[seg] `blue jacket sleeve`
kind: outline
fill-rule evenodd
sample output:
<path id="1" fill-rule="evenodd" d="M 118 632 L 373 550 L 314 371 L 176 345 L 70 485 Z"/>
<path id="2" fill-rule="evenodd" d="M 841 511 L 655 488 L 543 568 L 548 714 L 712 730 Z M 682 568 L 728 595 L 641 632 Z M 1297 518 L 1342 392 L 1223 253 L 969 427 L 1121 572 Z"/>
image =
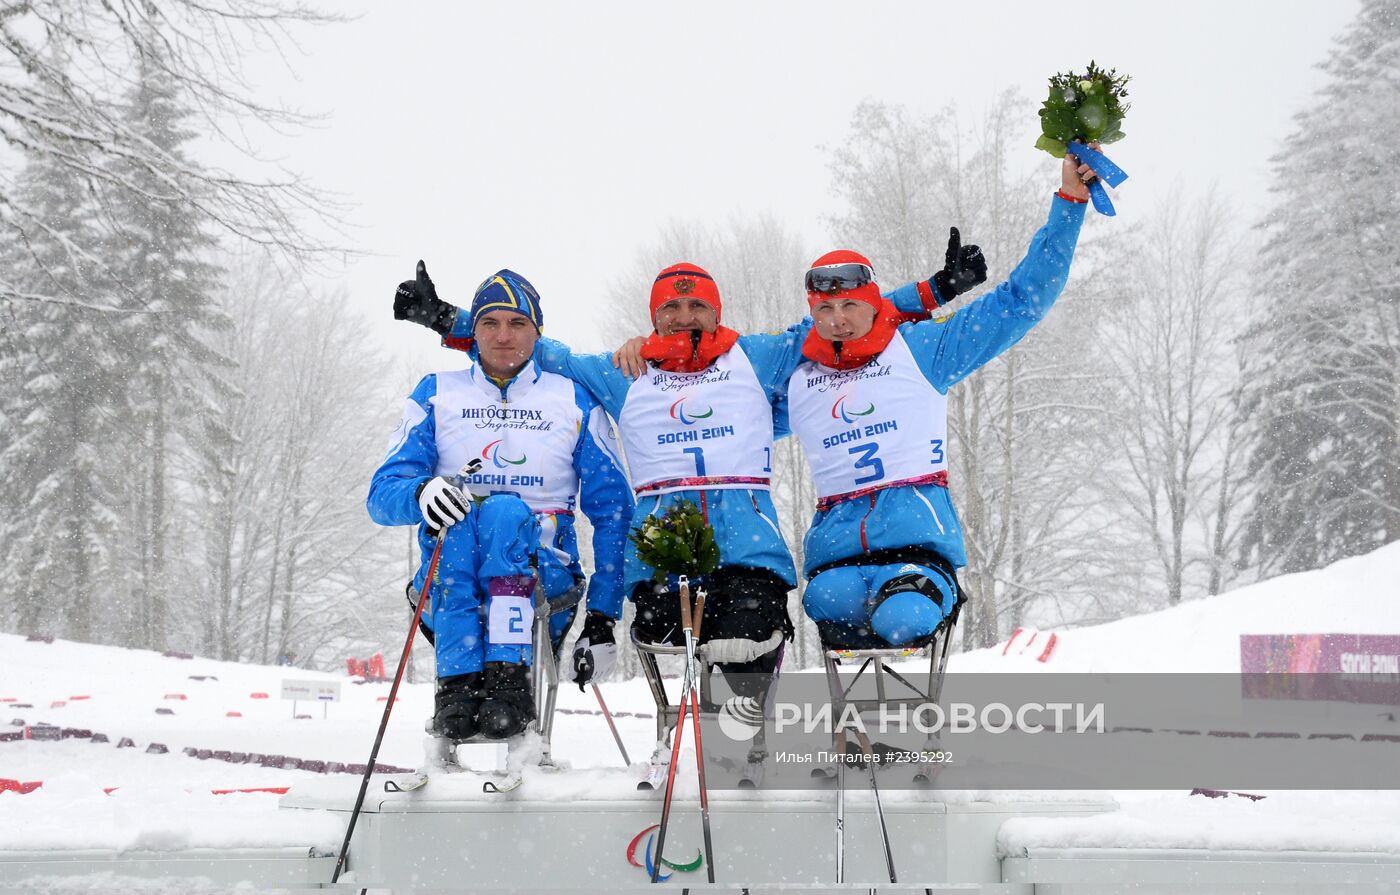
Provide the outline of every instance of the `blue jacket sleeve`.
<path id="1" fill-rule="evenodd" d="M 584 387 L 614 420 L 618 418 L 632 381 L 612 365 L 610 354 L 581 355 L 573 353 L 567 345 L 554 339 L 542 338 L 537 341 L 534 358 L 539 367 L 543 370 L 568 377 Z"/>
<path id="2" fill-rule="evenodd" d="M 786 404 L 787 381 L 801 360 L 802 345 L 811 326 L 811 318 L 806 318 L 782 332 L 744 335 L 739 336 L 739 343 L 752 365 L 773 411 L 774 438 L 779 439 L 791 435 Z"/>
<path id="3" fill-rule="evenodd" d="M 437 463 L 434 416 L 432 402 L 436 392 L 436 375 L 430 375 L 423 378 L 406 402 L 401 420 L 393 433 L 384 460 L 373 475 L 367 501 L 367 509 L 371 518 L 380 525 L 404 525 L 421 523 L 423 519 L 415 494 L 418 486 L 432 477 Z"/>
<path id="4" fill-rule="evenodd" d="M 1087 206 L 1054 197 L 1047 223 L 1034 235 L 1026 255 L 1004 282 L 946 319 L 903 324 L 900 328 L 924 374 L 941 393 L 1014 345 L 1042 319 L 1063 290 Z"/>
<path id="5" fill-rule="evenodd" d="M 634 507 L 632 492 L 622 466 L 613 429 L 603 410 L 581 385 L 575 383 L 576 399 L 584 416 L 581 430 L 574 454 L 574 466 L 580 481 L 580 507 L 593 526 L 594 571 L 588 586 L 587 608 L 617 619 L 621 617 L 624 594 L 624 554 Z"/>
<path id="6" fill-rule="evenodd" d="M 453 319 L 453 324 L 449 333 L 443 336 L 444 347 L 454 347 L 449 341 L 459 342 L 472 337 L 471 318 L 469 310 L 464 308 L 458 308 L 456 315 Z"/>
<path id="7" fill-rule="evenodd" d="M 881 296 L 889 301 L 902 313 L 927 318 L 938 307 L 944 304 L 930 280 L 911 282 Z"/>

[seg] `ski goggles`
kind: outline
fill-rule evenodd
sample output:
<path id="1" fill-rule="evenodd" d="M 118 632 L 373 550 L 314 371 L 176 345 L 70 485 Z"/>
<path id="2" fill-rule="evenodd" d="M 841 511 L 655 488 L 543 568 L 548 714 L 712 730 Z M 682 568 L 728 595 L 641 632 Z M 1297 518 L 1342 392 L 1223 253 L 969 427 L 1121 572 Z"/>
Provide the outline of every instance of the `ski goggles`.
<path id="1" fill-rule="evenodd" d="M 851 291 L 874 282 L 873 271 L 869 266 L 858 263 L 847 263 L 811 269 L 806 273 L 805 284 L 807 292 L 828 295 L 834 295 L 842 292 Z"/>

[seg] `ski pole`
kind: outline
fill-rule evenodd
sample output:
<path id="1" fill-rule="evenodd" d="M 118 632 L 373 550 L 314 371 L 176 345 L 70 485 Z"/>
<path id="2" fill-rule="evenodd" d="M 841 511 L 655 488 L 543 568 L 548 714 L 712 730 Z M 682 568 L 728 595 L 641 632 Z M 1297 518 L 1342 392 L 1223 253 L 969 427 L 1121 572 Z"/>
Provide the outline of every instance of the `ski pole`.
<path id="1" fill-rule="evenodd" d="M 592 689 L 608 726 L 624 760 L 624 765 L 630 768 L 631 762 L 622 740 L 617 729 L 613 718 L 605 702 L 597 684 L 593 684 Z"/>
<path id="2" fill-rule="evenodd" d="M 431 556 L 420 595 L 376 736 L 347 829 L 332 876 L 332 883 L 337 882 L 343 870 L 350 842 L 367 793 L 367 789 L 377 758 L 406 665 L 441 555 L 448 527 L 444 526 L 439 531 L 435 546 Z M 482 462 L 479 458 L 471 461 L 460 469 L 457 475 L 458 479 L 474 473 L 481 468 Z"/>
<path id="3" fill-rule="evenodd" d="M 690 702 L 699 787 L 704 847 L 708 882 L 715 882 L 710 818 L 698 705 L 699 699 L 698 689 L 697 646 L 706 596 L 706 592 L 703 588 L 699 590 L 692 617 L 693 633 L 687 629 L 688 660 L 691 666 L 690 680 L 691 688 Z"/>
<path id="4" fill-rule="evenodd" d="M 678 590 L 680 621 L 687 638 L 687 663 L 680 698 L 676 725 L 672 732 L 672 751 L 657 838 L 656 860 L 652 870 L 651 883 L 658 883 L 672 800 L 674 783 L 679 759 L 683 728 L 691 691 L 693 668 L 690 651 L 691 616 L 688 580 L 687 576 L 680 576 Z"/>
<path id="5" fill-rule="evenodd" d="M 342 872 L 352 836 L 366 796 L 368 786 L 389 720 L 404 669 L 406 665 L 441 554 L 447 530 L 445 526 L 439 533 L 430 561 L 420 596 L 371 752 L 333 874 L 331 883 L 337 882 Z"/>
<path id="6" fill-rule="evenodd" d="M 863 751 L 870 777 L 870 782 L 876 809 L 889 877 L 892 884 L 897 882 L 890 841 L 876 778 L 876 763 L 870 741 L 864 730 L 856 729 L 856 735 Z"/>
<path id="7" fill-rule="evenodd" d="M 837 733 L 835 741 L 837 759 L 838 793 L 836 821 L 837 847 L 837 883 L 841 884 L 845 882 L 844 876 L 845 872 L 845 799 L 846 785 L 845 781 L 846 763 L 844 759 L 846 738 L 844 728 L 840 728 Z"/>

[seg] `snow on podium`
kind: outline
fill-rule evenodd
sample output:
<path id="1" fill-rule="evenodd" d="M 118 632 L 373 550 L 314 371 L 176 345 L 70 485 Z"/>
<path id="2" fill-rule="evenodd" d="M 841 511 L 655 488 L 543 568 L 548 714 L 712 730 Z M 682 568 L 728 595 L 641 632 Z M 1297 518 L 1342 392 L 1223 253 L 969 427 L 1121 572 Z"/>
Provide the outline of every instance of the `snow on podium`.
<path id="1" fill-rule="evenodd" d="M 1399 784 L 1379 777 L 1350 793 L 1329 777 L 1301 792 L 1271 787 L 1263 801 L 1217 790 L 1156 787 L 1150 792 L 998 791 L 989 785 L 958 787 L 955 768 L 924 789 L 910 787 L 910 766 L 880 770 L 880 805 L 856 772 L 844 801 L 844 884 L 834 826 L 841 794 L 829 784 L 784 788 L 783 774 L 811 768 L 771 766 L 758 788 L 740 788 L 738 767 L 709 766 L 712 849 L 704 849 L 696 774 L 676 774 L 669 832 L 656 885 L 732 892 L 910 890 L 950 886 L 1029 895 L 1044 885 L 1057 892 L 1188 891 L 1393 892 L 1400 883 Z M 108 727 L 111 743 L 80 747 L 74 737 L 51 743 L 10 736 L 12 770 L 50 750 L 80 749 L 105 776 L 139 760 L 142 772 L 110 797 L 94 784 L 95 796 L 78 812 L 42 800 L 80 795 L 71 774 L 56 786 L 0 793 L 0 889 L 39 889 L 32 880 L 95 876 L 189 881 L 185 891 L 213 885 L 291 889 L 328 888 L 357 790 L 359 775 L 264 770 L 246 783 L 292 782 L 286 795 L 210 796 L 146 791 L 147 766 L 210 782 L 230 772 L 198 765 L 178 747 L 159 755 L 112 745 L 136 716 L 115 698 L 131 688 L 158 699 L 174 687 L 156 672 L 170 660 L 137 651 L 120 653 L 122 685 L 104 693 L 98 672 L 114 662 L 114 648 L 74 644 L 38 645 L 0 634 L 0 650 L 49 677 L 71 674 L 100 689 L 80 689 L 62 679 L 54 692 L 96 694 L 53 711 L 82 712 L 83 727 Z M 389 774 L 374 775 L 337 890 L 643 891 L 655 868 L 662 794 L 635 788 L 648 762 L 622 763 L 601 720 L 578 718 L 586 701 L 566 692 L 557 737 L 558 770 L 539 767 L 543 751 L 532 733 L 512 753 L 523 783 L 510 793 L 484 792 L 495 766 L 463 746 L 465 770 L 438 776 L 417 792 L 385 792 Z M 1284 727 L 1264 726 L 1255 739 L 1215 738 L 1221 749 L 1254 742 L 1246 755 L 1259 757 L 1277 745 L 1335 744 L 1346 755 L 1390 755 L 1400 741 L 1393 715 L 1362 704 L 1354 723 L 1327 705 L 1293 740 L 1276 739 Z M 1310 604 L 1319 588 L 1316 574 L 1218 599 L 1211 622 L 1244 625 L 1262 612 Z M 201 686 L 214 687 L 209 716 L 241 737 L 258 735 L 221 719 L 224 699 L 265 690 L 270 669 L 200 659 Z M 1334 601 L 1355 603 L 1355 618 L 1371 619 L 1377 596 L 1353 583 L 1372 580 L 1380 594 L 1400 567 L 1400 544 L 1374 557 L 1351 561 Z M 1158 645 L 1186 643 L 1238 663 L 1239 635 L 1202 643 L 1196 616 L 1180 610 L 1150 620 Z M 635 710 L 650 702 L 645 681 L 604 684 L 629 745 L 651 739 L 652 717 Z M 1075 653 L 1052 658 L 1105 666 L 1104 649 L 1151 653 L 1121 634 L 1121 624 L 1076 631 Z M 890 696 L 940 660 L 931 648 L 925 658 L 891 663 L 885 685 Z M 0 703 L 38 723 L 27 703 L 44 704 L 19 677 L 10 677 Z M 1120 754 L 1141 757 L 1147 736 L 1133 726 L 1097 737 Z M 828 691 L 829 677 L 812 672 L 783 674 L 783 698 L 800 689 Z M 288 720 L 263 736 L 300 736 L 303 747 L 317 740 L 313 729 Z M 746 746 L 706 729 L 706 754 Z M 1203 729 L 1164 731 L 1184 745 L 1213 739 Z M 69 771 L 70 751 L 55 751 L 48 769 Z M 356 730 L 381 697 L 365 691 Z M 107 815 L 119 817 L 121 829 L 102 833 Z M 952 701 L 961 682 L 951 678 L 942 696 Z M 995 649 L 980 658 L 988 664 L 1006 661 Z M 682 754 L 678 767 L 687 771 L 694 755 Z M 425 708 L 431 694 L 421 687 L 417 703 Z M 163 717 L 146 729 L 171 730 Z M 266 724 L 285 714 L 269 706 Z M 844 689 L 830 701 L 856 699 Z M 404 712 L 403 726 L 423 717 Z"/>
<path id="2" fill-rule="evenodd" d="M 456 750 L 428 739 L 428 773 L 385 779 L 361 805 L 345 783 L 325 781 L 299 787 L 282 799 L 282 808 L 358 814 L 339 882 L 374 888 L 452 888 L 534 890 L 640 890 L 652 885 L 737 887 L 752 890 L 775 886 L 841 890 L 892 884 L 1001 883 L 995 840 L 1003 823 L 1012 817 L 1089 815 L 1113 810 L 1113 802 L 1100 796 L 952 800 L 930 788 L 880 792 L 873 763 L 869 764 L 870 789 L 847 790 L 843 764 L 836 790 L 814 781 L 809 765 L 779 769 L 806 781 L 797 787 L 768 787 L 755 781 L 775 779 L 774 768 L 757 777 L 750 766 L 756 753 L 751 744 L 732 779 L 707 788 L 704 769 L 713 757 L 699 736 L 700 716 L 724 726 L 710 688 L 710 668 L 692 647 L 703 616 L 703 589 L 691 608 L 683 579 L 681 619 L 689 635 L 679 704 L 669 703 L 655 652 L 643 651 L 649 687 L 657 708 L 658 755 L 671 754 L 662 765 L 665 790 L 637 783 L 655 778 L 656 754 L 650 764 L 574 771 L 553 761 L 549 748 L 557 675 L 536 675 L 538 718 L 527 733 L 511 741 L 503 772 L 458 762 Z M 870 713 L 897 699 L 915 703 L 936 702 L 947 659 L 950 626 L 922 650 L 828 650 L 823 688 L 834 702 Z M 882 697 L 857 701 L 836 670 L 842 662 L 863 662 Z M 926 653 L 928 674 L 919 687 L 909 682 L 919 674 L 889 669 L 888 663 Z M 772 705 L 766 701 L 754 730 L 759 753 Z M 708 761 L 695 763 L 700 773 L 678 773 L 703 749 Z M 537 613 L 538 637 L 547 637 L 547 611 Z M 907 687 L 902 697 L 891 694 L 886 675 Z M 424 842 L 461 843 L 461 848 L 422 848 Z M 873 747 L 862 731 L 853 734 L 868 755 Z"/>

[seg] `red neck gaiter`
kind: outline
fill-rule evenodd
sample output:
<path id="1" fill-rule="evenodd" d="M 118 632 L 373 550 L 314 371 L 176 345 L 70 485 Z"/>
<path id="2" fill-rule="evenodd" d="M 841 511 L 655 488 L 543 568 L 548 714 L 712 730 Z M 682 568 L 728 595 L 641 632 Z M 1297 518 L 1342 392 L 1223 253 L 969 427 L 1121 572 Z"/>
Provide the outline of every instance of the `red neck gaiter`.
<path id="1" fill-rule="evenodd" d="M 642 357 L 669 372 L 688 373 L 698 372 L 708 367 L 736 344 L 739 332 L 720 325 L 714 332 L 703 333 L 697 343 L 693 342 L 691 333 L 687 331 L 665 336 L 653 333 L 644 344 L 641 350 Z"/>
<path id="2" fill-rule="evenodd" d="M 820 338 L 814 325 L 804 341 L 803 356 L 822 365 L 841 370 L 852 369 L 862 366 L 880 354 L 887 346 L 901 323 L 909 319 L 890 302 L 882 300 L 880 308 L 870 331 L 857 339 L 841 342 L 835 342 Z"/>

